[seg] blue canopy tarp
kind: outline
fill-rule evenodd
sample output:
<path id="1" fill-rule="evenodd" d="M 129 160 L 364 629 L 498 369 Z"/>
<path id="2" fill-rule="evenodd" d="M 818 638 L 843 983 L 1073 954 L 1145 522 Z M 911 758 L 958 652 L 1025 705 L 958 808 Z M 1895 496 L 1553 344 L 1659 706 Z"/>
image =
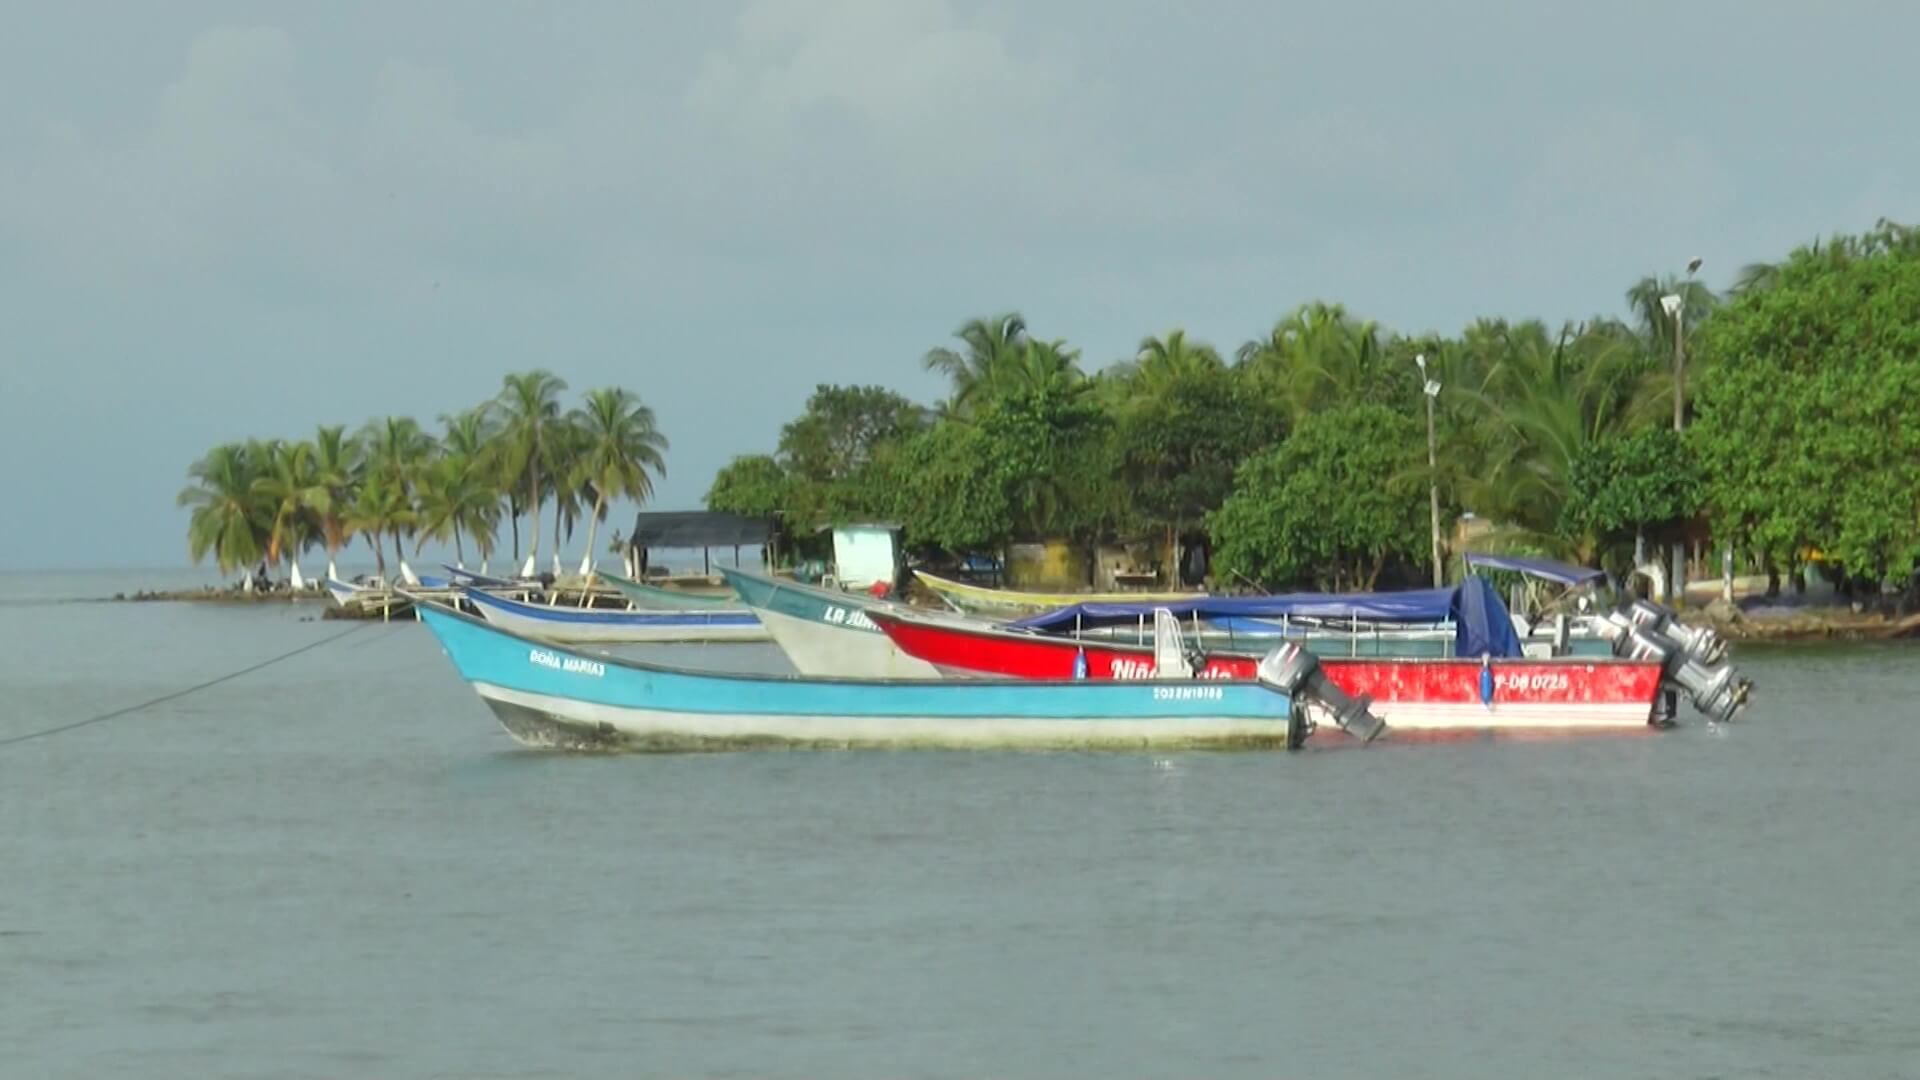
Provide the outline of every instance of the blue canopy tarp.
<path id="1" fill-rule="evenodd" d="M 1605 571 L 1580 567 L 1541 558 L 1468 552 L 1464 557 L 1467 567 L 1517 572 L 1562 585 L 1574 586 L 1605 577 Z"/>
<path id="2" fill-rule="evenodd" d="M 1151 620 L 1156 609 L 1165 608 L 1182 621 L 1196 618 L 1206 621 L 1228 618 L 1302 618 L 1404 623 L 1441 623 L 1448 620 L 1454 589 L 1444 588 L 1367 594 L 1303 593 L 1256 597 L 1206 597 L 1177 602 L 1117 603 L 1085 603 L 1072 605 L 1011 623 L 1014 628 L 1054 632 L 1133 622 L 1143 618 Z"/>
<path id="3" fill-rule="evenodd" d="M 1453 623 L 1456 632 L 1455 655 L 1509 657 L 1521 656 L 1521 646 L 1509 613 L 1489 582 L 1471 575 L 1458 587 L 1363 594 L 1301 593 L 1259 597 L 1208 597 L 1173 603 L 1086 603 L 1073 605 L 1011 623 L 1014 628 L 1056 633 L 1150 619 L 1157 608 L 1164 608 L 1183 621 L 1194 619 L 1216 623 L 1238 619 L 1315 619 L 1333 623 L 1358 620 L 1371 623 L 1426 624 Z"/>
<path id="4" fill-rule="evenodd" d="M 1478 576 L 1468 575 L 1454 592 L 1449 611 L 1455 626 L 1455 657 L 1518 657 L 1522 655 L 1522 646 L 1508 610 L 1490 583 Z"/>

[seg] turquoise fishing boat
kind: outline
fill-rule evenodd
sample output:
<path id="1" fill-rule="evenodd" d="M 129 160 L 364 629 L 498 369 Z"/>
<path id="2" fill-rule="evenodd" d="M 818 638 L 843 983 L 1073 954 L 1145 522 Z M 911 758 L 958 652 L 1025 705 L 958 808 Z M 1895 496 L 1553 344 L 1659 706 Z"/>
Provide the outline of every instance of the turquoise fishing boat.
<path id="1" fill-rule="evenodd" d="M 876 597 L 819 588 L 721 566 L 718 570 L 742 601 L 754 613 L 800 675 L 857 678 L 936 679 L 944 677 L 937 667 L 900 649 L 868 616 L 869 611 L 899 606 Z"/>
<path id="2" fill-rule="evenodd" d="M 1021 680 L 909 681 L 809 679 L 801 677 L 695 672 L 573 650 L 514 633 L 438 604 L 422 604 L 419 612 L 455 666 L 514 738 L 530 746 L 572 749 L 690 750 L 764 748 L 852 748 L 1237 749 L 1297 747 L 1309 732 L 1304 703 L 1312 693 L 1314 673 L 1278 651 L 1261 681 L 1043 681 Z"/>
<path id="3" fill-rule="evenodd" d="M 596 569 L 595 576 L 609 583 L 636 608 L 653 611 L 700 611 L 739 610 L 739 601 L 729 596 L 709 596 L 682 590 L 664 588 Z"/>

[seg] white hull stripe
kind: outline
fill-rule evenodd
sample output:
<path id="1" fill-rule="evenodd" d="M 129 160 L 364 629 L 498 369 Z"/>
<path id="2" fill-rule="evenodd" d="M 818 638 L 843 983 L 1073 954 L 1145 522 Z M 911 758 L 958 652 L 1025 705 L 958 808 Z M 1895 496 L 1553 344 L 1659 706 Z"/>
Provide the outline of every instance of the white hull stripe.
<path id="1" fill-rule="evenodd" d="M 1285 737 L 1285 721 L 1236 718 L 1025 719 L 1021 718 L 858 717 L 676 712 L 607 705 L 516 690 L 476 681 L 473 688 L 485 699 L 507 703 L 589 731 L 604 730 L 637 739 L 680 738 L 709 742 L 750 741 L 767 738 L 871 746 L 935 746 L 963 748 L 1178 745 L 1239 740 L 1279 741 Z"/>

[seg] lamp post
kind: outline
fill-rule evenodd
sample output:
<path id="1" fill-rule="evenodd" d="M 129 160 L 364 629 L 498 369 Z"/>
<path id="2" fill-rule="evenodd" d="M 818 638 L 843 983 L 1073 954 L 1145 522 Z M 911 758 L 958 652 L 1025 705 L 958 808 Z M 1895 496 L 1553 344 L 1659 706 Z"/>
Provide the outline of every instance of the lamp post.
<path id="1" fill-rule="evenodd" d="M 1428 449 L 1432 572 L 1433 586 L 1438 589 L 1445 584 L 1441 554 L 1439 502 L 1437 488 L 1437 456 L 1434 411 L 1434 404 L 1441 387 L 1440 381 L 1427 378 L 1427 359 L 1422 352 L 1414 358 L 1422 376 L 1426 412 Z"/>
<path id="2" fill-rule="evenodd" d="M 1696 256 L 1688 264 L 1685 282 L 1679 292 L 1661 296 L 1662 309 L 1673 323 L 1673 429 L 1677 436 L 1684 429 L 1684 326 L 1686 301 L 1693 279 L 1704 260 Z M 1682 536 L 1674 542 L 1671 559 L 1670 600 L 1676 608 L 1682 605 L 1685 597 L 1686 541 Z"/>

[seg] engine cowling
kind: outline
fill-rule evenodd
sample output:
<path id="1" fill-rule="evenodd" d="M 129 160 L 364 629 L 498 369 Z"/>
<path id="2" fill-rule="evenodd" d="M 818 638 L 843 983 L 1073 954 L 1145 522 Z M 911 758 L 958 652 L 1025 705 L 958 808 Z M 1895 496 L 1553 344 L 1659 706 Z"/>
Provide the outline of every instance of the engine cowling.
<path id="1" fill-rule="evenodd" d="M 1371 712 L 1371 701 L 1367 695 L 1351 696 L 1327 679 L 1316 656 L 1296 643 L 1286 642 L 1274 649 L 1259 663 L 1257 676 L 1263 684 L 1287 693 L 1297 699 L 1324 706 L 1340 730 L 1364 743 L 1371 743 L 1385 728 L 1384 722 Z"/>

